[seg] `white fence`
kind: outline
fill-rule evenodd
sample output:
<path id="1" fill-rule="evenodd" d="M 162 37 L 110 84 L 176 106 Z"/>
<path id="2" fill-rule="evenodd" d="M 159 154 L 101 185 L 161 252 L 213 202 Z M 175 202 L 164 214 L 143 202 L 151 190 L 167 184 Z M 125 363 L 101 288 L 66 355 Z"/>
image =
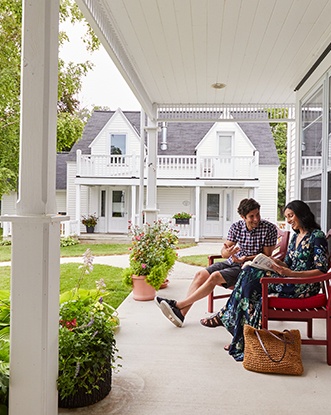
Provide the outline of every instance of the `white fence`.
<path id="1" fill-rule="evenodd" d="M 160 216 L 157 218 L 170 223 L 171 228 L 178 230 L 178 237 L 183 238 L 194 238 L 195 234 L 195 219 L 193 216 L 190 220 L 190 223 L 186 225 L 177 225 L 174 219 L 170 216 Z M 80 222 L 77 220 L 71 220 L 67 221 L 60 222 L 60 236 L 63 237 L 71 236 L 75 236 L 80 234 Z M 2 221 L 1 223 L 3 230 L 3 238 L 6 239 L 10 238 L 12 234 L 11 222 L 6 222 Z M 111 234 L 108 235 L 111 236 Z"/>
<path id="2" fill-rule="evenodd" d="M 241 156 L 227 157 L 206 157 L 184 156 L 157 156 L 157 178 L 177 178 L 188 179 L 192 178 L 239 179 L 248 179 L 258 177 L 258 152 L 253 156 L 245 157 Z M 140 156 L 94 155 L 82 155 L 78 149 L 77 154 L 77 175 L 80 177 L 139 177 Z M 146 169 L 144 175 L 146 178 Z"/>

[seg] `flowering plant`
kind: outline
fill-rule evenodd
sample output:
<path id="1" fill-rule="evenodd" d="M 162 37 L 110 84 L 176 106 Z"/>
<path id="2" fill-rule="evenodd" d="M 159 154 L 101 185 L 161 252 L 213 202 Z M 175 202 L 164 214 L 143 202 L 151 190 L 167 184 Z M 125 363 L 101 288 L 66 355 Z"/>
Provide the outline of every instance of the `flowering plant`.
<path id="1" fill-rule="evenodd" d="M 179 212 L 181 213 L 177 213 L 173 215 L 173 218 L 178 219 L 189 219 L 193 216 L 189 213 L 185 212 Z"/>
<path id="2" fill-rule="evenodd" d="M 107 294 L 105 290 L 106 286 L 103 280 L 96 281 L 96 289 L 89 290 L 81 289 L 80 287 L 84 274 L 92 272 L 93 268 L 93 257 L 89 248 L 84 255 L 84 264 L 79 267 L 82 272 L 76 287 L 72 290 L 63 293 L 60 297 L 59 344 L 59 376 L 57 381 L 60 400 L 71 398 L 78 392 L 88 395 L 98 388 L 103 380 L 109 378 L 109 371 L 114 367 L 117 351 L 115 337 L 115 330 L 119 323 L 116 310 L 104 301 Z"/>
<path id="3" fill-rule="evenodd" d="M 88 227 L 95 227 L 98 221 L 98 216 L 97 218 L 96 213 L 88 215 L 87 216 L 85 215 L 82 216 L 82 224 Z"/>
<path id="4" fill-rule="evenodd" d="M 146 276 L 146 282 L 158 290 L 166 278 L 168 273 L 173 266 L 177 258 L 176 249 L 176 245 L 178 242 L 177 230 L 173 230 L 168 223 L 163 223 L 160 219 L 152 224 L 146 224 L 141 227 L 132 225 L 129 221 L 129 232 L 132 242 L 130 249 L 130 267 L 124 270 L 124 282 L 129 285 L 132 285 L 132 275 L 142 275 Z"/>
<path id="5" fill-rule="evenodd" d="M 8 408 L 9 386 L 9 364 L 10 342 L 10 295 L 9 290 L 0 290 L 0 414 L 7 414 Z"/>

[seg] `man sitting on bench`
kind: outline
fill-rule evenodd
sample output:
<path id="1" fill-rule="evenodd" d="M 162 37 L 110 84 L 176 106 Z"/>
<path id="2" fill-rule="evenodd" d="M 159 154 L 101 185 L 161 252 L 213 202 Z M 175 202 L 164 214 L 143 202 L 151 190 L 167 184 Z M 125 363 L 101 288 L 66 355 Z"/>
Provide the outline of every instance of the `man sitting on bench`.
<path id="1" fill-rule="evenodd" d="M 251 198 L 249 199 L 243 199 L 240 203 L 237 210 L 242 219 L 232 224 L 228 233 L 227 239 L 221 250 L 222 257 L 227 259 L 221 262 L 217 262 L 210 266 L 202 270 L 197 272 L 189 288 L 187 296 L 184 300 L 177 301 L 155 296 L 155 301 L 165 316 L 177 327 L 182 327 L 184 322 L 185 317 L 193 303 L 209 295 L 217 285 L 227 288 L 234 286 L 243 263 L 254 258 L 259 253 L 263 252 L 265 255 L 270 256 L 274 250 L 277 240 L 277 227 L 268 221 L 261 219 L 260 214 L 260 204 Z M 215 315 L 215 319 L 209 320 L 218 326 L 217 315 Z"/>

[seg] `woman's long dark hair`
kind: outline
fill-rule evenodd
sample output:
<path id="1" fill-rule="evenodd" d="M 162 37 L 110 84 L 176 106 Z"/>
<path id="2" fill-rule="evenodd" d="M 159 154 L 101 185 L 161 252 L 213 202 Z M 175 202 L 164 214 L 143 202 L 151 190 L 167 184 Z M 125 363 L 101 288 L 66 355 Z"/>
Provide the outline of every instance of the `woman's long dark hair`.
<path id="1" fill-rule="evenodd" d="M 315 217 L 310 208 L 306 203 L 300 200 L 295 200 L 290 202 L 286 205 L 284 210 L 289 209 L 293 211 L 300 221 L 303 228 L 304 227 L 306 230 L 311 231 L 315 229 L 321 229 L 319 224 L 316 222 Z"/>

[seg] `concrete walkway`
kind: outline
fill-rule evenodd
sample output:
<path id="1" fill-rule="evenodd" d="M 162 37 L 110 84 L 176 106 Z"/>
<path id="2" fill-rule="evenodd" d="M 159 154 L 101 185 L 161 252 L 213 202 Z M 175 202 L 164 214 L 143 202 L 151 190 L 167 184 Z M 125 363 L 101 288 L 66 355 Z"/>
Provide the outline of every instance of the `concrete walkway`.
<path id="1" fill-rule="evenodd" d="M 141 302 L 135 301 L 130 294 L 119 308 L 121 327 L 117 337 L 117 344 L 122 360 L 122 369 L 113 378 L 112 391 L 104 400 L 90 407 L 73 410 L 60 409 L 58 414 L 121 415 L 230 415 L 235 414 L 250 415 L 255 412 L 264 415 L 317 415 L 330 413 L 331 368 L 326 363 L 326 349 L 321 346 L 303 346 L 302 355 L 305 373 L 300 377 L 260 374 L 246 371 L 240 363 L 233 360 L 222 348 L 230 341 L 230 336 L 224 328 L 209 329 L 200 325 L 199 319 L 206 315 L 207 300 L 203 299 L 194 305 L 187 317 L 183 328 L 176 328 L 166 319 L 153 301 Z M 161 296 L 178 299 L 184 296 L 194 274 L 199 268 L 177 262 L 170 277 L 170 285 L 159 292 Z M 181 250 L 180 255 L 219 253 L 220 244 L 199 244 L 197 247 Z M 293 323 L 272 323 L 272 329 L 294 328 Z M 114 257 L 108 260 L 115 266 L 126 266 L 124 258 Z M 315 334 L 324 333 L 325 327 L 317 322 Z M 218 300 L 217 307 L 221 307 L 225 300 Z M 95 262 L 107 260 L 99 257 Z M 299 326 L 304 331 L 306 327 Z"/>
<path id="2" fill-rule="evenodd" d="M 326 363 L 326 351 L 324 346 L 302 346 L 302 356 L 305 372 L 301 377 L 262 374 L 246 371 L 240 363 L 233 360 L 222 348 L 230 341 L 230 334 L 223 328 L 208 329 L 200 325 L 199 319 L 207 315 L 207 298 L 194 304 L 187 317 L 183 328 L 177 328 L 166 319 L 153 301 L 142 302 L 133 300 L 131 293 L 118 309 L 121 322 L 121 327 L 116 337 L 122 366 L 119 372 L 113 375 L 112 390 L 104 400 L 89 407 L 70 410 L 60 409 L 58 414 L 105 415 L 249 415 L 256 413 L 263 415 L 318 415 L 330 413 L 331 368 Z M 179 299 L 185 295 L 193 275 L 199 268 L 176 262 L 168 287 L 160 291 L 161 296 Z M 179 251 L 179 256 L 186 255 L 219 253 L 220 244 L 199 244 L 198 246 Z M 95 263 L 105 263 L 116 266 L 125 267 L 128 263 L 128 255 L 108 257 L 95 257 Z M 281 330 L 288 328 L 300 328 L 305 334 L 305 325 L 273 322 L 270 327 Z M 314 333 L 317 337 L 325 332 L 325 326 L 316 320 Z M 61 262 L 81 262 L 81 258 L 61 259 Z M 224 304 L 225 300 L 218 300 L 216 308 Z"/>

